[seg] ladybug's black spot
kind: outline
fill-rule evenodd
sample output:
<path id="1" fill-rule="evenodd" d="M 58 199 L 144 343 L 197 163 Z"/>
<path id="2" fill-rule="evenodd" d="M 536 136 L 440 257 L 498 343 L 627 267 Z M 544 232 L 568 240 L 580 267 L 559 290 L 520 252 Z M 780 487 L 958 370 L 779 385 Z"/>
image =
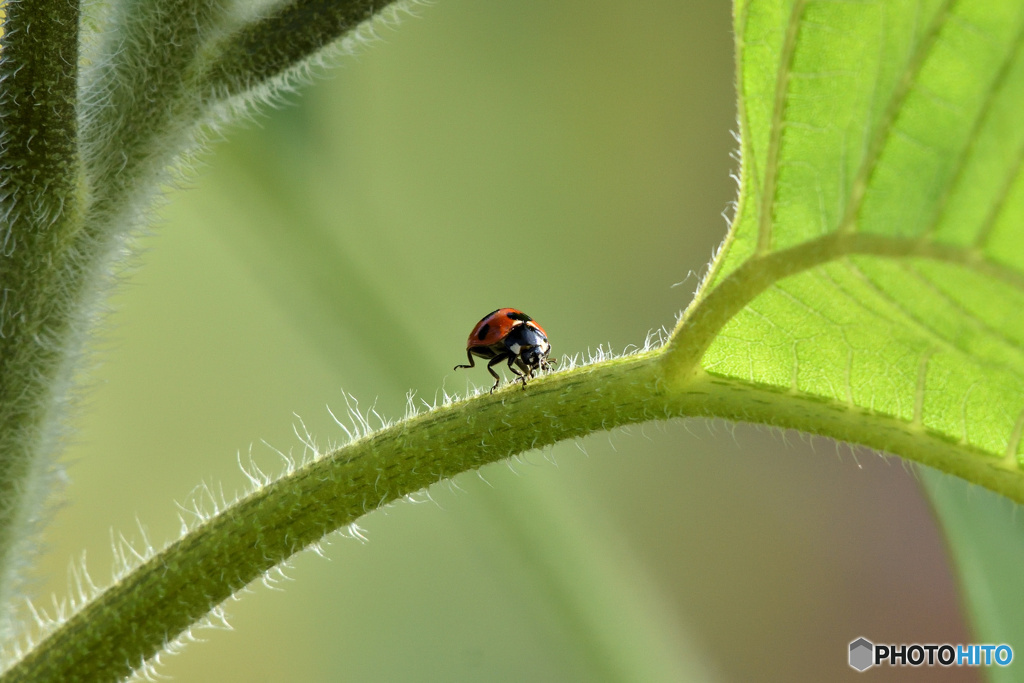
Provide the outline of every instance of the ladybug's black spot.
<path id="1" fill-rule="evenodd" d="M 512 311 L 505 314 L 509 319 L 521 321 L 526 322 L 532 321 L 531 317 L 523 313 L 516 311 Z"/>
<path id="2" fill-rule="evenodd" d="M 481 342 L 485 340 L 488 334 L 490 329 L 490 323 L 486 323 L 482 325 L 477 334 L 477 339 Z"/>

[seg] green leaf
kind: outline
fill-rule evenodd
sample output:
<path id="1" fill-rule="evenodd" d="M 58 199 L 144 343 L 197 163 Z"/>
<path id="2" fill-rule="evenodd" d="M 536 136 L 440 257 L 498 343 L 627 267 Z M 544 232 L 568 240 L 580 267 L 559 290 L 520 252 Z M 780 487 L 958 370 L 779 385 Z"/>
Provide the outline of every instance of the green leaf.
<path id="1" fill-rule="evenodd" d="M 1019 115 L 1024 99 L 1024 8 L 1014 2 L 838 3 L 799 1 L 738 3 L 736 17 L 742 164 L 740 201 L 733 226 L 694 307 L 689 310 L 678 332 L 691 327 L 692 348 L 673 342 L 683 370 L 698 364 L 718 382 L 761 392 L 759 399 L 739 400 L 723 412 L 872 445 L 929 464 L 1023 502 L 1021 436 L 1024 425 L 1024 326 L 1018 313 L 1024 300 L 1022 219 L 1024 215 L 1024 130 Z M 925 482 L 947 531 L 979 642 L 1011 642 L 1021 623 L 996 595 L 1013 594 L 1019 531 L 1004 506 L 986 496 L 965 498 L 961 487 L 926 473 Z"/>
<path id="2" fill-rule="evenodd" d="M 1007 643 L 1015 646 L 1024 641 L 1024 622 L 1015 600 L 1008 600 L 1006 596 L 1022 595 L 1024 580 L 1020 568 L 1024 561 L 1024 522 L 1019 517 L 1016 504 L 990 492 L 978 489 L 968 490 L 967 484 L 926 468 L 921 468 L 922 480 L 947 539 L 950 554 L 957 567 L 963 601 L 972 625 L 973 643 Z M 1011 682 L 1020 679 L 1014 666 L 993 666 L 986 668 L 985 677 L 991 683 Z"/>
<path id="3" fill-rule="evenodd" d="M 674 341 L 681 368 L 690 368 L 695 358 L 710 376 L 765 392 L 769 403 L 764 419 L 886 449 L 939 467 L 1024 501 L 1020 472 L 1024 401 L 1024 321 L 1018 313 L 1024 303 L 1024 184 L 1021 180 L 1024 139 L 1019 113 L 1024 106 L 1024 7 L 1016 2 L 835 3 L 803 1 L 738 3 L 736 15 L 742 163 L 740 200 L 734 224 L 704 288 L 679 329 L 692 328 L 689 349 Z M 823 422 L 856 419 L 860 434 Z M 802 401 L 795 413 L 817 412 L 813 419 L 782 416 Z"/>

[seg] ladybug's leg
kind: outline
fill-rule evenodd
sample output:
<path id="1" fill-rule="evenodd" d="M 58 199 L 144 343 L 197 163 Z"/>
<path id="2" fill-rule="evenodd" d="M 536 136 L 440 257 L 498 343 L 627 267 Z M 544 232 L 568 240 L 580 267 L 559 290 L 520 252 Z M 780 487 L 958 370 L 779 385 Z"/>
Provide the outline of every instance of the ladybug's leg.
<path id="1" fill-rule="evenodd" d="M 487 368 L 490 374 L 495 378 L 495 382 L 490 391 L 491 394 L 499 385 L 501 380 L 500 376 L 493 369 L 494 365 L 509 358 L 509 362 L 511 363 L 511 359 L 515 358 L 507 352 L 503 352 L 498 354 L 488 363 Z"/>
<path id="2" fill-rule="evenodd" d="M 515 381 L 521 382 L 525 391 L 526 382 L 528 377 L 532 377 L 532 372 L 530 367 L 522 363 L 518 356 L 511 356 L 508 361 L 508 367 L 517 377 Z M 512 366 L 514 362 L 524 369 L 525 373 L 519 371 L 516 367 Z"/>
<path id="3" fill-rule="evenodd" d="M 475 367 L 475 361 L 472 352 L 467 348 L 467 357 L 469 361 L 469 365 L 456 365 L 453 369 L 467 368 L 471 368 Z"/>

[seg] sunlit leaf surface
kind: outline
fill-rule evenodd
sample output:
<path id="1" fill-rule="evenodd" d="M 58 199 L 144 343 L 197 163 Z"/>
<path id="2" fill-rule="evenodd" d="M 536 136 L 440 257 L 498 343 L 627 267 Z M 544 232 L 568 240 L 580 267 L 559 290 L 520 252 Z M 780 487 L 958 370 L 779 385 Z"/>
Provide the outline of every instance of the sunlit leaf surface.
<path id="1" fill-rule="evenodd" d="M 712 276 L 718 283 L 746 261 L 817 243 L 822 249 L 814 266 L 776 282 L 731 320 L 703 359 L 710 372 L 889 416 L 1011 467 L 1020 462 L 1024 403 L 1024 318 L 1024 181 L 1021 177 L 1024 141 L 1020 112 L 1024 109 L 1024 6 L 1012 1 L 840 3 L 809 1 L 741 3 L 737 10 L 742 157 L 741 200 L 730 241 Z"/>

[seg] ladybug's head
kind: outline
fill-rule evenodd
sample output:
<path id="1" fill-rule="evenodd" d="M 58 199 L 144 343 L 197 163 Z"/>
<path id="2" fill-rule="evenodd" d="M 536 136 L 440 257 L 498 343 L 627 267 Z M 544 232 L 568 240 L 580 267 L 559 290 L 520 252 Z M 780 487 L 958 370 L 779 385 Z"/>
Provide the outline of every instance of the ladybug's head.
<path id="1" fill-rule="evenodd" d="M 520 357 L 523 363 L 535 370 L 548 365 L 548 355 L 550 351 L 550 344 L 545 340 L 542 344 L 524 349 L 520 355 Z"/>
<path id="2" fill-rule="evenodd" d="M 529 323 L 525 323 L 515 327 L 505 338 L 505 345 L 517 358 L 517 363 L 525 369 L 528 367 L 532 370 L 547 368 L 549 364 L 548 357 L 550 350 L 550 345 L 544 333 L 537 327 Z"/>

